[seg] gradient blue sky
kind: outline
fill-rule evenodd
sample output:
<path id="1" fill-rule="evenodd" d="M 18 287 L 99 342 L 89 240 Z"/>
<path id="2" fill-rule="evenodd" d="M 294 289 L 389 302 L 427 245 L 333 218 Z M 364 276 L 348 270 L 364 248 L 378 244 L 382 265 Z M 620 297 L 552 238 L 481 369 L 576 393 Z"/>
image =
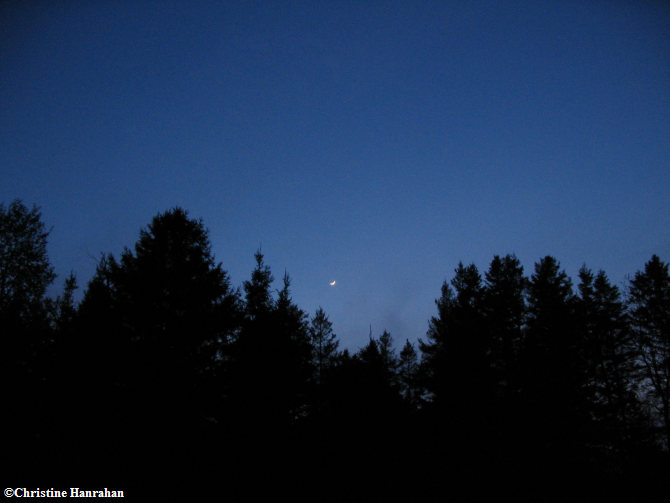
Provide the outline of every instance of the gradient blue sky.
<path id="1" fill-rule="evenodd" d="M 658 1 L 526 1 L 385 2 L 9 1 L 0 5 L 0 202 L 17 198 L 40 207 L 51 232 L 49 253 L 59 275 L 58 288 L 71 268 L 85 287 L 101 252 L 117 253 L 136 242 L 139 231 L 157 213 L 179 204 L 209 227 L 214 252 L 236 286 L 249 277 L 259 244 L 278 281 L 286 268 L 292 278 L 294 300 L 311 315 L 320 304 L 327 311 L 344 346 L 355 348 L 366 342 L 370 323 L 375 335 L 388 328 L 398 344 L 424 335 L 442 283 L 461 260 L 486 269 L 494 254 L 516 253 L 530 275 L 534 261 L 549 253 L 574 277 L 583 263 L 594 269 L 603 268 L 618 285 L 656 253 L 670 260 L 670 4 Z"/>

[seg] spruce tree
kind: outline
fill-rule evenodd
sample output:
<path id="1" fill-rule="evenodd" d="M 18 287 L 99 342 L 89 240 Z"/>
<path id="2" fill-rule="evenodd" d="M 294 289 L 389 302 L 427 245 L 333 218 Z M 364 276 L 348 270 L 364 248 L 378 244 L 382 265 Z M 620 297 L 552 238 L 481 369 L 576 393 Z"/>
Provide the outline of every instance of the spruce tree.
<path id="1" fill-rule="evenodd" d="M 417 383 L 417 377 L 419 365 L 417 352 L 410 341 L 406 339 L 406 342 L 399 354 L 398 365 L 397 369 L 401 395 L 407 404 L 413 408 L 417 406 L 420 399 Z"/>
<path id="2" fill-rule="evenodd" d="M 489 406 L 485 389 L 486 375 L 485 334 L 481 310 L 482 292 L 482 280 L 474 263 L 466 267 L 460 262 L 451 283 L 452 288 L 445 282 L 442 287 L 442 297 L 436 301 L 439 315 L 430 319 L 427 342 L 420 340 L 420 347 L 423 354 L 421 365 L 421 377 L 428 395 L 428 412 L 432 422 L 430 426 L 430 442 L 435 444 L 440 456 L 448 456 L 449 462 L 462 469 L 471 466 L 484 455 L 481 450 L 486 447 L 487 439 L 483 433 L 485 409 Z"/>
<path id="3" fill-rule="evenodd" d="M 482 280 L 475 265 L 466 266 L 460 262 L 450 285 L 444 282 L 440 299 L 436 300 L 438 315 L 430 320 L 427 335 L 428 341 L 419 340 L 420 348 L 423 354 L 422 363 L 423 379 L 428 392 L 432 395 L 431 400 L 436 407 L 444 411 L 451 408 L 451 414 L 460 414 L 464 412 L 464 400 L 473 400 L 481 378 L 481 373 L 483 342 L 481 310 L 482 290 Z"/>
<path id="4" fill-rule="evenodd" d="M 272 367 L 275 356 L 273 352 L 276 340 L 273 340 L 273 313 L 276 308 L 276 302 L 272 295 L 271 286 L 274 279 L 270 269 L 264 262 L 264 255 L 258 250 L 255 255 L 256 265 L 251 274 L 251 278 L 243 283 L 244 294 L 243 313 L 240 330 L 226 349 L 226 355 L 228 374 L 226 395 L 228 399 L 227 417 L 221 419 L 235 421 L 235 427 L 247 432 L 260 428 L 264 419 L 274 423 L 275 418 L 269 418 L 269 409 L 274 409 L 274 402 L 272 386 L 276 377 L 272 375 Z"/>
<path id="5" fill-rule="evenodd" d="M 312 361 L 313 348 L 309 335 L 307 316 L 292 300 L 290 292 L 290 278 L 286 272 L 283 278 L 283 287 L 278 296 L 274 313 L 274 332 L 271 347 L 273 354 L 271 364 L 273 369 L 275 396 L 281 397 L 280 412 L 288 425 L 296 425 L 305 419 L 308 412 L 308 396 L 313 372 Z"/>
<path id="6" fill-rule="evenodd" d="M 310 321 L 309 332 L 313 349 L 313 362 L 315 370 L 315 383 L 318 387 L 321 384 L 324 374 L 334 361 L 339 343 L 332 329 L 332 324 L 325 313 L 323 309 L 319 307 Z"/>

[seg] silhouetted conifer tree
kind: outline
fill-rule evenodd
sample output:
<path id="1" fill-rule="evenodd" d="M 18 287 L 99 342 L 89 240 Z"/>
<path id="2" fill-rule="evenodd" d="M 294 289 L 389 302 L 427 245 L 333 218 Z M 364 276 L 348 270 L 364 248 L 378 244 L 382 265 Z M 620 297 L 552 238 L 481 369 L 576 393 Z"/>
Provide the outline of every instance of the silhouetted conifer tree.
<path id="1" fill-rule="evenodd" d="M 638 363 L 638 374 L 641 379 L 641 390 L 658 421 L 666 450 L 670 445 L 670 277 L 667 264 L 661 261 L 656 254 L 645 265 L 644 272 L 638 271 L 630 284 L 628 292 L 628 309 L 633 337 L 637 349 Z"/>
<path id="2" fill-rule="evenodd" d="M 64 342 L 69 349 L 66 353 L 70 358 L 68 366 L 72 373 L 71 389 L 78 390 L 76 394 L 84 399 L 93 393 L 97 393 L 99 397 L 120 403 L 125 403 L 125 388 L 130 384 L 130 379 L 118 370 L 127 366 L 132 351 L 130 337 L 125 333 L 126 327 L 123 321 L 120 294 L 117 284 L 117 276 L 119 272 L 119 264 L 112 254 L 102 254 L 93 277 L 89 282 L 78 310 L 78 325 L 74 338 Z M 81 379 L 81 375 L 86 375 L 87 379 Z M 85 387 L 91 387 L 90 391 L 85 391 Z"/>
<path id="3" fill-rule="evenodd" d="M 535 263 L 535 270 L 529 285 L 527 330 L 521 357 L 523 377 L 522 393 L 526 414 L 525 427 L 529 435 L 529 444 L 543 455 L 551 454 L 557 463 L 567 464 L 569 458 L 578 455 L 576 451 L 584 446 L 586 432 L 589 427 L 589 408 L 588 397 L 584 390 L 587 377 L 582 351 L 582 342 L 577 326 L 575 312 L 575 300 L 570 279 L 560 267 L 555 258 L 548 256 Z"/>
<path id="4" fill-rule="evenodd" d="M 517 258 L 511 254 L 502 257 L 495 255 L 485 275 L 482 305 L 482 312 L 485 330 L 485 355 L 487 362 L 487 369 L 484 395 L 489 405 L 485 411 L 491 449 L 497 449 L 496 458 L 508 460 L 515 457 L 523 430 L 520 426 L 520 406 L 521 376 L 519 372 L 519 355 L 523 342 L 523 331 L 526 313 L 525 300 L 527 281 L 523 274 L 523 268 Z"/>
<path id="5" fill-rule="evenodd" d="M 71 272 L 65 282 L 64 287 L 63 294 L 56 299 L 55 304 L 54 322 L 56 331 L 62 334 L 70 331 L 76 315 L 77 309 L 74 299 L 74 294 L 78 287 L 77 281 L 75 275 Z"/>
<path id="6" fill-rule="evenodd" d="M 490 364 L 497 387 L 497 394 L 499 398 L 508 398 L 516 393 L 518 384 L 517 380 L 516 369 L 518 354 L 522 344 L 522 332 L 525 320 L 526 309 L 525 300 L 527 281 L 523 274 L 523 268 L 516 257 L 511 254 L 504 257 L 495 256 L 490 265 L 485 275 L 485 285 L 482 307 L 488 333 L 487 337 L 489 346 Z"/>
<path id="7" fill-rule="evenodd" d="M 289 276 L 285 273 L 283 280 L 283 288 L 279 293 L 274 314 L 276 327 L 274 351 L 274 362 L 277 370 L 274 382 L 277 394 L 284 396 L 282 407 L 288 424 L 294 425 L 302 421 L 308 413 L 308 398 L 313 372 L 312 360 L 313 348 L 309 334 L 309 328 L 306 314 L 292 301 L 289 288 L 290 284 Z"/>
<path id="8" fill-rule="evenodd" d="M 476 465 L 486 456 L 482 451 L 489 443 L 485 431 L 485 413 L 489 405 L 486 386 L 488 375 L 485 334 L 481 306 L 483 291 L 482 279 L 475 265 L 465 266 L 460 262 L 450 283 L 453 289 L 445 282 L 442 287 L 442 297 L 436 301 L 439 315 L 429 321 L 428 342 L 419 341 L 422 354 L 422 374 L 431 401 L 429 409 L 432 417 L 431 441 L 439 451 L 435 455 L 446 459 L 451 466 L 443 466 L 444 470 L 464 470 Z"/>
<path id="9" fill-rule="evenodd" d="M 210 416 L 219 398 L 212 394 L 213 369 L 217 364 L 221 348 L 237 327 L 237 295 L 230 287 L 228 276 L 214 260 L 207 231 L 201 221 L 192 219 L 182 208 L 174 208 L 153 218 L 148 227 L 142 230 L 133 251 L 125 249 L 118 261 L 111 255 L 103 256 L 80 306 L 78 329 L 78 365 L 72 365 L 72 383 L 80 392 L 80 402 L 85 406 L 78 420 L 83 423 L 75 438 L 90 439 L 106 430 L 109 438 L 104 447 L 113 451 L 100 454 L 118 461 L 121 456 L 137 469 L 147 456 L 164 467 L 179 458 L 191 457 L 200 443 L 199 437 L 206 416 Z"/>
<path id="10" fill-rule="evenodd" d="M 244 282 L 244 312 L 240 330 L 227 349 L 228 382 L 229 388 L 226 393 L 230 403 L 229 411 L 237 423 L 235 427 L 250 430 L 263 428 L 262 421 L 273 421 L 269 416 L 273 401 L 272 397 L 271 380 L 276 378 L 271 371 L 274 356 L 273 325 L 272 314 L 276 306 L 270 288 L 274 279 L 268 266 L 264 262 L 260 250 L 255 253 L 256 266 L 252 272 L 250 279 Z"/>
<path id="11" fill-rule="evenodd" d="M 396 385 L 397 359 L 393 345 L 393 339 L 390 333 L 385 329 L 377 342 L 382 364 L 388 374 L 390 383 L 394 386 Z"/>
<path id="12" fill-rule="evenodd" d="M 419 366 L 417 353 L 410 341 L 406 339 L 406 342 L 399 354 L 398 365 L 398 379 L 401 395 L 408 405 L 413 408 L 417 407 L 421 398 L 417 382 L 417 377 Z"/>
<path id="13" fill-rule="evenodd" d="M 249 280 L 244 282 L 245 298 L 245 313 L 241 329 L 230 349 L 230 392 L 232 413 L 237 416 L 236 426 L 243 436 L 262 448 L 284 441 L 306 417 L 309 411 L 310 384 L 313 371 L 311 359 L 313 349 L 309 338 L 307 318 L 304 312 L 293 303 L 290 296 L 290 281 L 288 275 L 284 275 L 284 284 L 275 301 L 270 290 L 273 279 L 270 268 L 264 264 L 262 255 L 259 250 L 256 254 L 256 266 Z"/>
<path id="14" fill-rule="evenodd" d="M 482 350 L 482 323 L 481 312 L 482 280 L 475 265 L 465 266 L 460 262 L 450 285 L 445 282 L 442 287 L 442 297 L 436 301 L 439 316 L 430 318 L 427 343 L 420 340 L 420 348 L 423 354 L 422 365 L 426 373 L 426 388 L 432 395 L 432 401 L 440 409 L 450 414 L 463 413 L 464 399 L 471 397 L 476 387 L 476 383 L 481 380 Z"/>
<path id="15" fill-rule="evenodd" d="M 259 317 L 266 316 L 274 306 L 270 287 L 274 279 L 268 266 L 263 261 L 263 256 L 259 249 L 255 254 L 256 266 L 252 273 L 251 279 L 244 282 L 245 300 L 245 317 L 249 320 L 253 320 Z"/>
<path id="16" fill-rule="evenodd" d="M 593 422 L 588 441 L 599 455 L 627 454 L 635 445 L 644 443 L 646 421 L 637 398 L 637 384 L 634 377 L 635 353 L 619 290 L 610 283 L 604 271 L 599 271 L 596 277 L 586 266 L 579 270 L 579 295 L 577 312 L 584 340 L 582 349 L 587 375 L 585 391 L 591 407 L 590 411 Z"/>
<path id="17" fill-rule="evenodd" d="M 332 329 L 332 324 L 323 310 L 320 306 L 310 321 L 309 332 L 313 349 L 313 362 L 315 370 L 315 382 L 317 386 L 321 384 L 324 374 L 333 363 L 337 353 L 337 349 L 339 342 Z"/>
<path id="18" fill-rule="evenodd" d="M 378 399 L 385 403 L 381 407 L 396 406 L 399 393 L 397 378 L 397 357 L 394 350 L 392 337 L 388 331 L 384 330 L 381 336 L 376 339 L 370 336 L 368 344 L 359 351 L 357 356 L 363 365 L 365 377 L 365 385 L 369 387 L 368 391 L 371 401 Z"/>
<path id="19" fill-rule="evenodd" d="M 391 378 L 385 361 L 380 349 L 379 341 L 370 336 L 368 344 L 359 350 L 356 356 L 361 365 L 361 381 L 359 385 L 364 397 L 361 401 L 363 405 L 370 408 L 370 410 L 377 409 L 377 400 L 383 400 L 384 396 L 388 395 L 388 391 L 392 385 Z"/>
<path id="20" fill-rule="evenodd" d="M 190 219 L 184 210 L 176 208 L 155 217 L 146 230 L 142 230 L 133 255 L 129 249 L 124 251 L 115 279 L 118 292 L 119 311 L 133 346 L 133 352 L 138 358 L 133 366 L 138 375 L 150 388 L 146 391 L 160 400 L 162 406 L 178 407 L 168 414 L 178 415 L 193 407 L 203 371 L 209 367 L 221 343 L 228 338 L 235 327 L 236 316 L 235 309 L 236 297 L 230 286 L 227 274 L 212 256 L 208 233 L 201 221 Z"/>

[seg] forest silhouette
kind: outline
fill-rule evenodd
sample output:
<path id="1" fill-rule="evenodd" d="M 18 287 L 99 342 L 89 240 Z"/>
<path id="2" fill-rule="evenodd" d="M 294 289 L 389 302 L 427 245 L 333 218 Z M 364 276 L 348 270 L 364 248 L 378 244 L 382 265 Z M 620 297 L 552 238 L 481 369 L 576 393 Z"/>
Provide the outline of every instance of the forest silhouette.
<path id="1" fill-rule="evenodd" d="M 541 257 L 529 277 L 515 255 L 494 256 L 485 272 L 459 262 L 450 281 L 443 283 L 427 333 L 415 344 L 384 331 L 355 352 L 342 348 L 324 309 L 308 314 L 292 301 L 290 277 L 284 274 L 279 291 L 272 288 L 275 280 L 259 249 L 250 277 L 237 289 L 213 255 L 206 226 L 179 207 L 154 216 L 135 244 L 118 255 L 103 254 L 80 302 L 75 302 L 76 277 L 66 278 L 61 296 L 48 298 L 45 291 L 56 278 L 46 253 L 48 235 L 39 210 L 17 201 L 0 206 L 0 319 L 4 380 L 6 481 L 14 486 L 67 487 L 73 484 L 146 491 L 213 490 L 222 498 L 244 499 L 261 492 L 304 494 L 314 500 L 335 499 L 357 500 L 379 495 L 442 500 L 458 489 L 470 499 L 514 494 L 534 500 L 606 500 L 628 495 L 637 500 L 668 494 L 670 426 L 670 280 L 667 264 L 654 254 L 621 292 L 603 272 L 581 268 L 576 288 L 555 257 Z"/>

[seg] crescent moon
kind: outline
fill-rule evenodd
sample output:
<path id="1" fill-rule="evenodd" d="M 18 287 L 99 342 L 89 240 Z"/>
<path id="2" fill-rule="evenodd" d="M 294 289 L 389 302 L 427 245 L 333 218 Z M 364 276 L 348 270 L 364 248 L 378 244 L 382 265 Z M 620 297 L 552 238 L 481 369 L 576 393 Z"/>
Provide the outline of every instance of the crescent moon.
<path id="1" fill-rule="evenodd" d="M 328 284 L 332 287 L 333 286 L 335 286 L 336 282 L 334 279 L 333 281 Z"/>

